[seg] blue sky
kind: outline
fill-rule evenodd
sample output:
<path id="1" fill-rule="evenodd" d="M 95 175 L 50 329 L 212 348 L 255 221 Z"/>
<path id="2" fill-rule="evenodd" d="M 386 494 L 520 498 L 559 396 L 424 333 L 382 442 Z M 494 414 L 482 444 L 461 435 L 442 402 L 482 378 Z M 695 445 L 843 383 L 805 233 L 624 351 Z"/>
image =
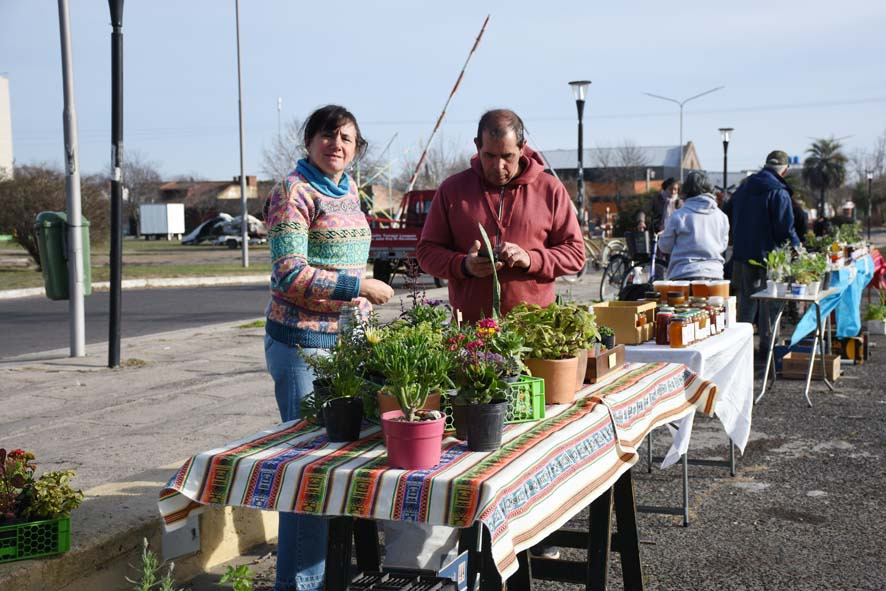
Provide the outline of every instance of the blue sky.
<path id="1" fill-rule="evenodd" d="M 398 1 L 318 3 L 288 0 L 242 0 L 241 10 L 247 174 L 258 173 L 262 150 L 277 134 L 277 96 L 283 97 L 283 119 L 303 118 L 315 107 L 335 101 L 355 112 L 368 139 L 380 148 L 397 132 L 393 155 L 416 154 L 419 139 L 427 137 L 487 13 L 493 17 L 443 125 L 443 142 L 470 150 L 477 119 L 486 108 L 508 106 L 522 115 L 536 144 L 545 149 L 575 147 L 575 106 L 567 81 L 584 78 L 593 80 L 585 113 L 585 146 L 607 146 L 629 141 L 639 145 L 677 145 L 679 134 L 677 106 L 642 95 L 644 91 L 682 99 L 720 84 L 726 88 L 686 105 L 683 138 L 694 141 L 703 167 L 717 170 L 723 161 L 718 126 L 736 128 L 729 152 L 731 170 L 757 167 L 774 147 L 802 156 L 812 137 L 843 136 L 847 151 L 869 147 L 886 128 L 886 82 L 882 62 L 886 52 L 886 3 L 864 0 L 788 2 L 781 1 L 583 2 L 442 2 Z M 152 0 L 126 3 L 124 16 L 125 52 L 125 149 L 137 151 L 168 177 L 192 173 L 205 178 L 224 179 L 239 173 L 234 0 Z M 0 72 L 10 78 L 15 161 L 60 163 L 63 151 L 61 73 L 57 2 L 50 0 L 0 0 Z M 82 168 L 86 173 L 107 170 L 110 158 L 110 27 L 107 1 L 70 0 Z"/>

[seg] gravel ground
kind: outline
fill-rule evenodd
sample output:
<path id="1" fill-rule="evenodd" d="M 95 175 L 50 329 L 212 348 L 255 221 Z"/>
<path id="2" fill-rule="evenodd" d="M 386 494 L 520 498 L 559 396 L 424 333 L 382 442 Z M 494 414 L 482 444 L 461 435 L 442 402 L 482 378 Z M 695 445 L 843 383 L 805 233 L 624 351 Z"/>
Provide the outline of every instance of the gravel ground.
<path id="1" fill-rule="evenodd" d="M 885 374 L 882 349 L 886 348 L 886 337 L 873 337 L 873 358 L 861 366 L 843 366 L 844 374 L 836 383 L 837 392 L 831 393 L 820 383 L 812 385 L 813 408 L 807 408 L 802 393 L 803 381 L 781 380 L 754 409 L 752 436 L 744 455 L 737 458 L 737 475 L 731 478 L 727 468 L 690 466 L 690 526 L 684 528 L 680 517 L 639 513 L 642 561 L 647 590 L 661 590 L 882 590 L 886 579 L 886 501 L 882 492 L 886 479 L 883 467 L 886 413 Z M 650 475 L 642 463 L 633 470 L 638 503 L 679 506 L 681 493 L 679 465 L 663 471 L 654 466 Z M 724 458 L 728 448 L 717 419 L 696 418 L 690 457 Z M 249 562 L 256 573 L 256 590 L 272 590 L 275 546 L 261 548 L 237 562 Z M 207 591 L 226 588 L 217 585 L 218 573 L 207 573 L 191 583 L 192 591 Z M 580 586 L 540 581 L 533 586 L 540 591 L 579 590 Z M 619 561 L 614 554 L 609 588 L 622 589 Z M 660 429 L 653 450 L 663 453 L 667 437 Z M 570 526 L 586 527 L 586 514 L 577 516 Z M 564 557 L 581 559 L 581 551 L 563 549 Z"/>

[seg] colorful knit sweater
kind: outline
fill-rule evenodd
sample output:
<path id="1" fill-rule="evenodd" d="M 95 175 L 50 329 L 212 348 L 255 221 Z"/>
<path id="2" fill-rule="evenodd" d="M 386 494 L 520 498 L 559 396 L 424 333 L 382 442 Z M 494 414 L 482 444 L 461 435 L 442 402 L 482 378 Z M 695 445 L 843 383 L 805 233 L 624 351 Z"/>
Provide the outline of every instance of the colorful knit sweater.
<path id="1" fill-rule="evenodd" d="M 355 182 L 351 179 L 349 192 L 341 197 L 329 197 L 316 190 L 304 176 L 294 170 L 270 192 L 266 217 L 272 266 L 270 286 L 271 296 L 267 311 L 266 333 L 274 339 L 291 346 L 330 348 L 336 341 L 340 308 L 348 302 L 357 303 L 365 315 L 371 306 L 364 298 L 357 298 L 368 255 L 371 233 L 360 205 Z"/>

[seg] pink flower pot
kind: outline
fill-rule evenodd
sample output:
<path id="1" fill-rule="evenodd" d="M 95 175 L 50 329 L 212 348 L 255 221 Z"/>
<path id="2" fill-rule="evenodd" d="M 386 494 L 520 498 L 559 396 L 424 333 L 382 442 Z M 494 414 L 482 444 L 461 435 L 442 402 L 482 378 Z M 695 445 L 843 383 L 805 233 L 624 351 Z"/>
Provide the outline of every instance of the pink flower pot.
<path id="1" fill-rule="evenodd" d="M 412 470 L 432 468 L 438 464 L 440 460 L 445 417 L 432 421 L 420 421 L 412 422 L 393 420 L 404 415 L 400 410 L 383 413 L 382 418 L 383 430 L 388 452 L 388 463 L 391 467 Z"/>

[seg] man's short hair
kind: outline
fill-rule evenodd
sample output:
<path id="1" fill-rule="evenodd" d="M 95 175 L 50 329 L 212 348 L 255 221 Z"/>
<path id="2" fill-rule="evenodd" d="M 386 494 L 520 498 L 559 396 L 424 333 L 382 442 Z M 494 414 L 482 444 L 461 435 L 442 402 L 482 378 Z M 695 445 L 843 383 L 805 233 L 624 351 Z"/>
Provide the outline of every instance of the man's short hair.
<path id="1" fill-rule="evenodd" d="M 524 136 L 524 125 L 520 117 L 514 112 L 508 109 L 494 109 L 483 114 L 479 122 L 478 126 L 476 139 L 478 144 L 482 146 L 482 135 L 485 130 L 491 137 L 498 139 L 504 138 L 508 133 L 513 132 L 516 138 L 518 147 L 523 147 L 525 141 Z"/>

